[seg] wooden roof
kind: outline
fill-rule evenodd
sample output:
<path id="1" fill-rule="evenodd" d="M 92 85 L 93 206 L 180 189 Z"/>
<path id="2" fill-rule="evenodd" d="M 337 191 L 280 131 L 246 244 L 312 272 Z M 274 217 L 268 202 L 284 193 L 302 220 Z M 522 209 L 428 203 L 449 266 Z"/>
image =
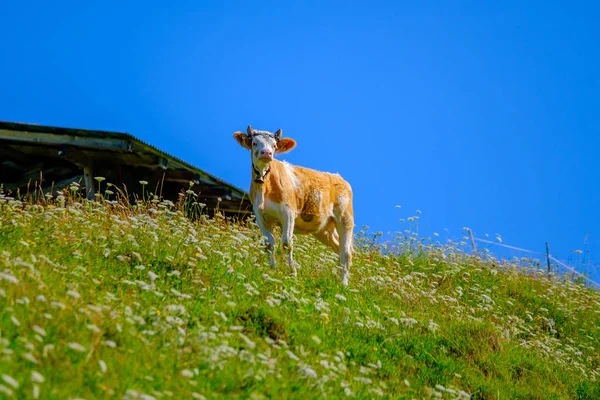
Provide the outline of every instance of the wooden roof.
<path id="1" fill-rule="evenodd" d="M 54 188 L 64 187 L 77 178 L 83 180 L 90 196 L 93 195 L 95 184 L 92 177 L 102 176 L 112 183 L 118 185 L 124 182 L 130 192 L 141 193 L 139 180 L 148 181 L 148 191 L 161 183 L 163 197 L 176 199 L 182 189 L 188 190 L 190 181 L 195 183 L 192 189 L 197 193 L 199 202 L 204 202 L 209 206 L 216 205 L 217 199 L 221 198 L 220 209 L 229 213 L 248 212 L 252 209 L 246 192 L 199 168 L 161 150 L 127 133 L 45 126 L 30 124 L 0 121 L 0 181 L 7 190 L 22 189 L 24 184 L 38 179 L 41 171 L 45 184 L 53 183 Z"/>

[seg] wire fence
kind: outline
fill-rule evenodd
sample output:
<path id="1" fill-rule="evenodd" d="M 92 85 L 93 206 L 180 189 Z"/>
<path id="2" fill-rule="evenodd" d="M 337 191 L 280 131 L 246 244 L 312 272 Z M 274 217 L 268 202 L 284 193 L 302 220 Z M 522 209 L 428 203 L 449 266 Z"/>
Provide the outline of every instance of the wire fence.
<path id="1" fill-rule="evenodd" d="M 547 247 L 547 253 L 543 253 L 505 244 L 501 242 L 495 242 L 490 240 L 478 238 L 471 236 L 472 245 L 474 251 L 477 251 L 475 242 L 483 243 L 530 255 L 534 258 L 538 260 L 540 265 L 547 263 L 548 272 L 562 276 L 568 276 L 572 279 L 581 281 L 588 285 L 600 290 L 600 284 L 564 261 L 556 258 L 552 256 Z"/>

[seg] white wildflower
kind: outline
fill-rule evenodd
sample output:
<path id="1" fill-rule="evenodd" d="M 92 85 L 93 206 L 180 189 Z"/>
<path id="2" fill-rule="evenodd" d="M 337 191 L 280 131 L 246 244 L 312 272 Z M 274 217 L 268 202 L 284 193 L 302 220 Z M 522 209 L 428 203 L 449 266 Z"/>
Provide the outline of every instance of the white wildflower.
<path id="1" fill-rule="evenodd" d="M 413 326 L 418 324 L 418 322 L 416 319 L 412 318 L 402 318 L 401 317 L 400 322 L 407 326 Z"/>
<path id="2" fill-rule="evenodd" d="M 153 282 L 154 281 L 158 278 L 158 275 L 151 271 L 148 271 L 148 275 L 149 279 Z"/>
<path id="3" fill-rule="evenodd" d="M 71 342 L 67 344 L 68 347 L 75 351 L 81 352 L 85 352 L 86 351 L 85 347 L 80 344 L 76 342 Z"/>
<path id="4" fill-rule="evenodd" d="M 34 364 L 39 364 L 39 361 L 30 353 L 25 353 L 21 355 L 22 358 L 33 363 Z"/>
<path id="5" fill-rule="evenodd" d="M 76 299 L 79 299 L 81 297 L 79 293 L 78 292 L 73 290 L 68 290 L 66 294 Z"/>
<path id="6" fill-rule="evenodd" d="M 8 273 L 2 272 L 0 272 L 0 280 L 3 279 L 15 284 L 19 283 L 19 280 L 14 276 Z"/>
<path id="7" fill-rule="evenodd" d="M 435 332 L 439 329 L 439 325 L 433 322 L 433 320 L 429 320 L 429 324 L 427 329 L 431 332 Z"/>
<path id="8" fill-rule="evenodd" d="M 244 329 L 244 326 L 243 326 L 233 325 L 235 326 L 230 326 L 230 330 L 235 331 L 240 331 Z"/>
<path id="9" fill-rule="evenodd" d="M 44 382 L 45 379 L 44 378 L 40 373 L 36 371 L 32 371 L 31 374 L 31 378 L 32 382 L 40 383 Z"/>
<path id="10" fill-rule="evenodd" d="M 315 343 L 320 344 L 321 344 L 321 340 L 318 336 L 314 335 L 311 338 Z"/>
<path id="11" fill-rule="evenodd" d="M 299 357 L 289 350 L 286 351 L 286 352 L 289 357 L 290 358 L 296 361 L 299 361 L 300 360 Z"/>
<path id="12" fill-rule="evenodd" d="M 340 294 L 336 294 L 335 297 L 337 299 L 341 301 L 345 301 L 347 300 L 346 297 Z"/>
<path id="13" fill-rule="evenodd" d="M 183 369 L 180 373 L 181 375 L 185 377 L 190 378 L 194 376 L 194 374 L 191 370 L 187 369 Z"/>
<path id="14" fill-rule="evenodd" d="M 9 397 L 11 397 L 13 395 L 13 391 L 7 387 L 1 384 L 0 385 L 0 393 L 3 393 Z"/>
<path id="15" fill-rule="evenodd" d="M 238 332 L 238 334 L 245 342 L 247 346 L 248 347 L 252 349 L 256 347 L 256 344 L 252 341 L 245 335 L 241 332 Z"/>
<path id="16" fill-rule="evenodd" d="M 4 381 L 11 386 L 16 389 L 19 387 L 19 384 L 17 380 L 16 380 L 12 377 L 6 374 L 2 374 L 1 376 Z"/>
<path id="17" fill-rule="evenodd" d="M 99 360 L 98 362 L 100 369 L 103 375 L 104 374 L 107 372 L 107 367 L 106 363 L 102 360 Z"/>
<path id="18" fill-rule="evenodd" d="M 317 374 L 315 370 L 307 366 L 302 368 L 301 369 L 301 370 L 306 376 L 314 378 L 317 378 Z"/>

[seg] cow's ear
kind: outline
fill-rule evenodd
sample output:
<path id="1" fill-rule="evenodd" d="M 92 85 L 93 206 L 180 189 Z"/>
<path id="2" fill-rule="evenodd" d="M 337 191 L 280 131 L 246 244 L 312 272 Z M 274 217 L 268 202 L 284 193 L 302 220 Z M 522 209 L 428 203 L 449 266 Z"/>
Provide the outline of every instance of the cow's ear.
<path id="1" fill-rule="evenodd" d="M 245 133 L 238 131 L 239 132 L 235 132 L 233 136 L 236 141 L 243 147 L 247 149 L 251 149 L 252 145 L 252 141 Z"/>
<path id="2" fill-rule="evenodd" d="M 277 146 L 277 153 L 284 153 L 289 151 L 293 149 L 296 145 L 296 141 L 290 138 L 284 138 L 280 140 L 279 139 Z"/>

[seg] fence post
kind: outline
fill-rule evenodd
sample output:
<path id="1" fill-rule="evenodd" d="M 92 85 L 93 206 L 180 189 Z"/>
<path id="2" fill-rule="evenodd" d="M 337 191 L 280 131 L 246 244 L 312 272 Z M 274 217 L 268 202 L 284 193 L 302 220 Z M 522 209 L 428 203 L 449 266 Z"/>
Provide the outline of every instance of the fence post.
<path id="1" fill-rule="evenodd" d="M 477 255 L 477 250 L 476 245 L 472 231 L 469 227 L 468 230 L 469 233 L 474 255 Z"/>
<path id="2" fill-rule="evenodd" d="M 546 249 L 547 263 L 548 275 L 551 271 L 550 256 L 549 249 L 549 245 L 547 241 L 546 244 Z"/>

